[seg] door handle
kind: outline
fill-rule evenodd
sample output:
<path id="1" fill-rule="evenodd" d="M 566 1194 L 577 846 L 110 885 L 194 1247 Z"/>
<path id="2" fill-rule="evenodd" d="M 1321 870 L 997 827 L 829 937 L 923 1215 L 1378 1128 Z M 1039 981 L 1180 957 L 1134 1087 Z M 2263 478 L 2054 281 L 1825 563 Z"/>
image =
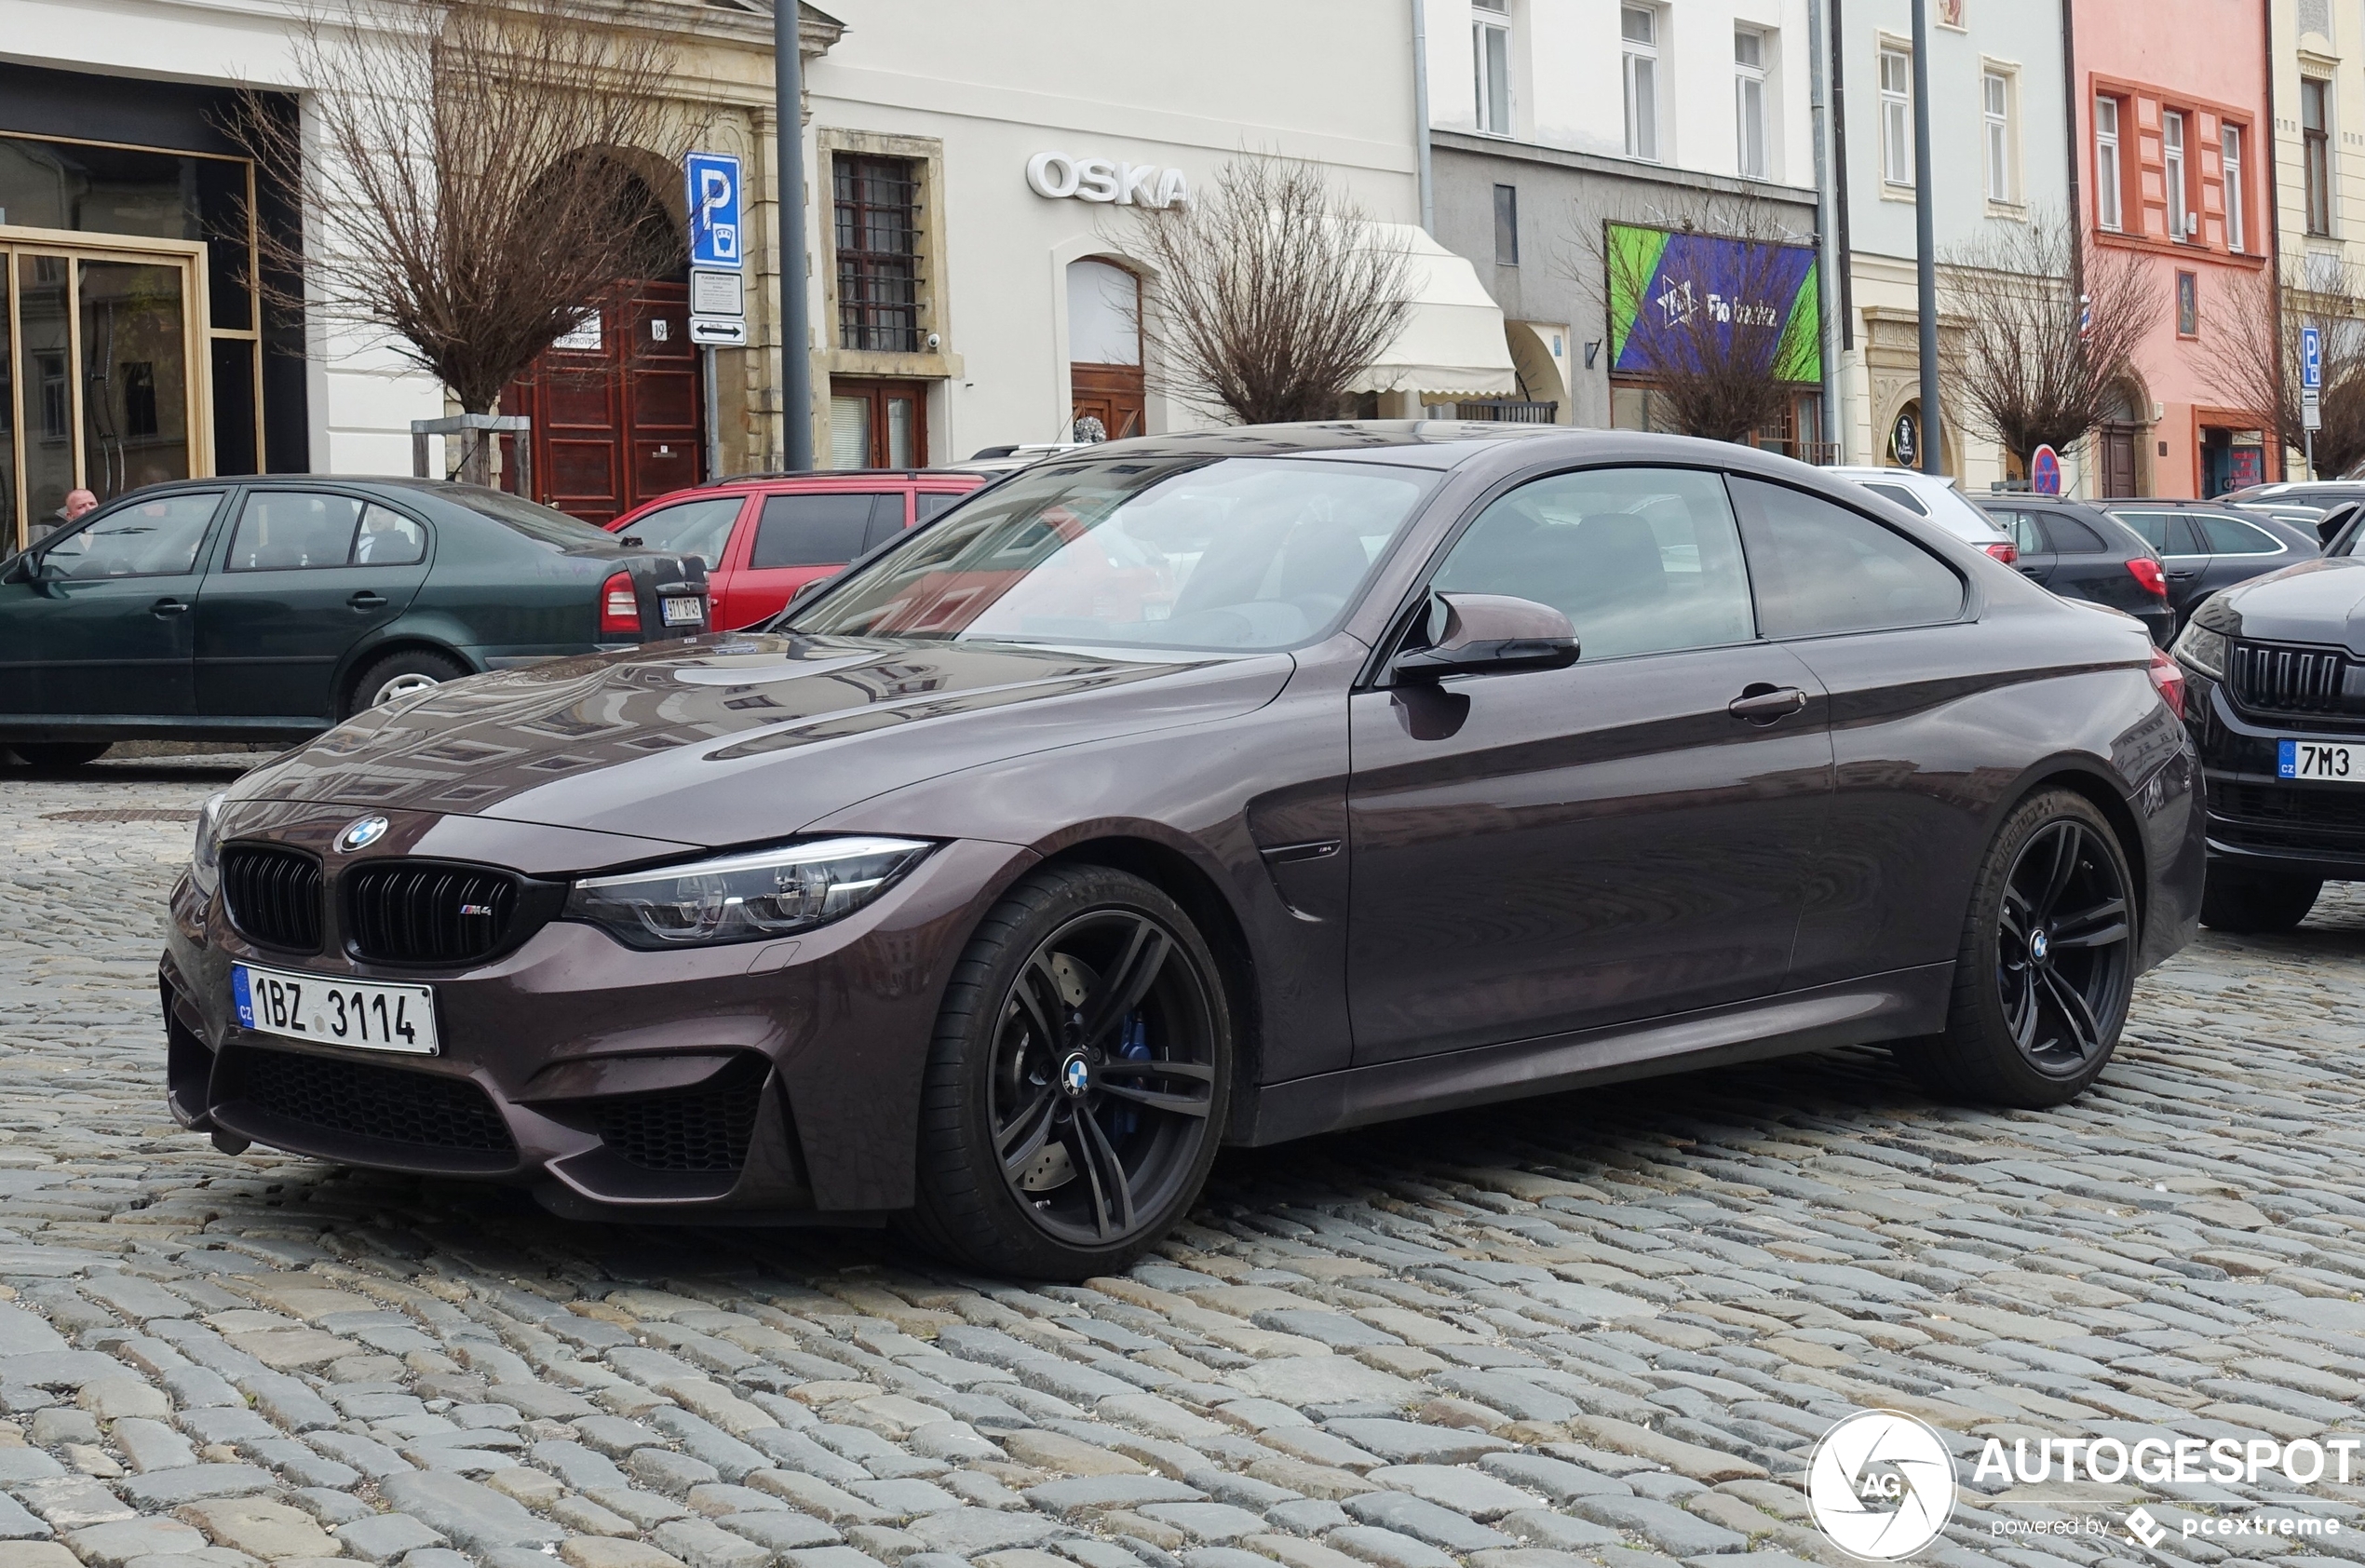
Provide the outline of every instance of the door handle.
<path id="1" fill-rule="evenodd" d="M 151 613 L 159 618 L 186 613 L 190 606 L 186 603 L 170 596 L 157 600 L 151 605 Z"/>
<path id="2" fill-rule="evenodd" d="M 2166 574 L 2169 580 L 2178 581 L 2189 581 L 2196 577 L 2199 574 L 2197 570 L 2184 570 L 2183 571 L 2169 571 Z"/>
<path id="3" fill-rule="evenodd" d="M 2041 576 L 2041 568 L 2024 565 L 2018 568 L 2021 574 L 2034 579 Z"/>
<path id="4" fill-rule="evenodd" d="M 387 602 L 385 597 L 372 590 L 361 589 L 352 594 L 347 601 L 349 606 L 358 610 L 372 610 L 382 607 Z"/>
<path id="5" fill-rule="evenodd" d="M 1777 687 L 1764 683 L 1753 683 L 1728 705 L 1728 711 L 1735 717 L 1755 724 L 1769 725 L 1804 710 L 1807 704 L 1806 693 L 1796 687 Z"/>

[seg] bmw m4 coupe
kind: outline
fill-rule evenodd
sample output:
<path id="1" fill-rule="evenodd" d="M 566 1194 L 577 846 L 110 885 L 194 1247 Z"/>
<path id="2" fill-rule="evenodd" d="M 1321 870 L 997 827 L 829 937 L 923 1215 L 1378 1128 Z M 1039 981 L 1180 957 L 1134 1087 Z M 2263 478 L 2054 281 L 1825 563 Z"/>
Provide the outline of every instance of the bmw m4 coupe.
<path id="1" fill-rule="evenodd" d="M 233 1150 L 252 1141 L 335 1161 L 522 1184 L 558 1215 L 710 1223 L 891 1223 L 972 1266 L 1072 1279 L 1124 1266 L 1189 1208 L 1218 1149 L 1676 1070 L 1878 1041 L 1941 1095 L 2031 1108 L 2070 1101 L 2111 1059 L 2135 979 L 2194 932 L 2205 848 L 2180 672 L 2129 616 L 2061 600 L 1931 522 L 1800 465 L 1737 447 L 1639 434 L 1431 424 L 1334 424 L 1140 439 L 1062 456 L 1009 478 L 845 573 L 766 626 L 478 676 L 380 705 L 246 777 L 205 809 L 160 967 L 172 1114 Z"/>

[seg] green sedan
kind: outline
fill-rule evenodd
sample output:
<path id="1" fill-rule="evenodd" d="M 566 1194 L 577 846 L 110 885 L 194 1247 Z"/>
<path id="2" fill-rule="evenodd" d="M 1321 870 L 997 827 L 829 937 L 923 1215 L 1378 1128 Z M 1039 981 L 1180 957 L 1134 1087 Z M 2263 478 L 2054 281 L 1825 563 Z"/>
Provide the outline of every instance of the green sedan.
<path id="1" fill-rule="evenodd" d="M 707 602 L 702 565 L 646 550 L 562 514 L 496 491 L 438 481 L 288 476 L 186 481 L 146 488 L 117 499 L 0 565 L 0 745 L 37 765 L 71 766 L 96 757 L 114 740 L 138 738 L 298 739 L 374 705 L 471 674 L 706 630 Z"/>

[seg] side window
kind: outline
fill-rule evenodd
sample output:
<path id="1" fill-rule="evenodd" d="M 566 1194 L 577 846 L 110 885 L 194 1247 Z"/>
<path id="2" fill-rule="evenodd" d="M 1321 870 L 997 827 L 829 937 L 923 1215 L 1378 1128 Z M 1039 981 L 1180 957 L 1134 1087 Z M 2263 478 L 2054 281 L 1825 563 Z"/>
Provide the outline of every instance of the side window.
<path id="1" fill-rule="evenodd" d="M 427 540 L 424 526 L 382 506 L 372 504 L 364 509 L 353 551 L 354 565 L 391 566 L 417 564 L 425 559 Z"/>
<path id="2" fill-rule="evenodd" d="M 2250 523 L 2230 517 L 2212 514 L 2204 514 L 2196 519 L 2210 552 L 2222 555 L 2248 555 L 2278 553 L 2283 547 L 2280 542 Z"/>
<path id="3" fill-rule="evenodd" d="M 1918 495 L 1904 485 L 1874 482 L 1866 484 L 1862 487 L 1899 505 L 1917 516 L 1929 516 L 1928 508 Z"/>
<path id="4" fill-rule="evenodd" d="M 1534 480 L 1493 501 L 1453 548 L 1432 582 L 1436 589 L 1519 597 L 1548 604 L 1568 615 L 1585 660 L 1741 642 L 1754 637 L 1748 580 L 1731 506 L 1719 475 L 1696 470 L 1626 468 L 1582 471 Z"/>
<path id="5" fill-rule="evenodd" d="M 710 496 L 658 509 L 631 523 L 622 533 L 640 539 L 647 548 L 681 555 L 700 557 L 710 569 L 721 564 L 734 525 L 744 505 L 743 495 Z"/>
<path id="6" fill-rule="evenodd" d="M 2017 548 L 2023 555 L 2049 552 L 2050 547 L 2047 541 L 2042 523 L 2036 516 L 2025 511 L 1986 513 L 1987 517 L 2010 534 Z"/>
<path id="7" fill-rule="evenodd" d="M 2136 532 L 2155 552 L 2163 556 L 2192 555 L 2208 553 L 2191 533 L 2187 520 L 2182 514 L 2173 512 L 2126 510 L 2113 514 Z"/>
<path id="8" fill-rule="evenodd" d="M 750 564 L 754 569 L 818 565 L 844 565 L 863 551 L 873 497 L 868 493 L 776 495 L 765 499 Z"/>
<path id="9" fill-rule="evenodd" d="M 2100 554 L 2108 552 L 2110 547 L 2097 532 L 2082 520 L 2055 510 L 2045 514 L 2042 520 L 2057 552 L 2078 554 Z"/>
<path id="10" fill-rule="evenodd" d="M 863 545 L 864 553 L 900 534 L 904 528 L 905 498 L 903 492 L 888 492 L 873 497 Z"/>
<path id="11" fill-rule="evenodd" d="M 289 491 L 257 490 L 247 494 L 233 538 L 226 569 L 240 572 L 345 566 L 349 561 L 364 502 L 344 495 Z"/>
<path id="12" fill-rule="evenodd" d="M 1804 491 L 1736 476 L 1731 484 L 1741 509 L 1760 626 L 1768 637 L 1795 637 L 1930 625 L 1953 619 L 1961 612 L 1965 585 L 1953 570 L 1915 544 L 1863 515 Z"/>
<path id="13" fill-rule="evenodd" d="M 87 579 L 185 574 L 195 569 L 197 552 L 223 497 L 219 492 L 166 495 L 105 513 L 45 547 L 39 557 L 42 575 L 48 578 Z"/>
<path id="14" fill-rule="evenodd" d="M 928 522 L 966 498 L 966 493 L 920 492 L 915 495 L 916 508 L 915 524 Z"/>

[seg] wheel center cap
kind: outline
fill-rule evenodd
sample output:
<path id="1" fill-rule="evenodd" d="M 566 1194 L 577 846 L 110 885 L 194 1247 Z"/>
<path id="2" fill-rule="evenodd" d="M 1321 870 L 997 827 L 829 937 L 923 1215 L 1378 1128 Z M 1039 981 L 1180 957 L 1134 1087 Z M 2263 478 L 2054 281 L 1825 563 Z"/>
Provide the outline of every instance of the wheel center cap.
<path id="1" fill-rule="evenodd" d="M 1091 1075 L 1088 1063 L 1081 1052 L 1069 1055 L 1059 1069 L 1059 1080 L 1063 1092 L 1072 1100 L 1081 1099 L 1091 1087 Z"/>
<path id="2" fill-rule="evenodd" d="M 2039 964 L 2047 960 L 2049 951 L 2049 938 L 2046 932 L 2040 930 L 2030 936 L 2029 950 L 2032 959 Z"/>

